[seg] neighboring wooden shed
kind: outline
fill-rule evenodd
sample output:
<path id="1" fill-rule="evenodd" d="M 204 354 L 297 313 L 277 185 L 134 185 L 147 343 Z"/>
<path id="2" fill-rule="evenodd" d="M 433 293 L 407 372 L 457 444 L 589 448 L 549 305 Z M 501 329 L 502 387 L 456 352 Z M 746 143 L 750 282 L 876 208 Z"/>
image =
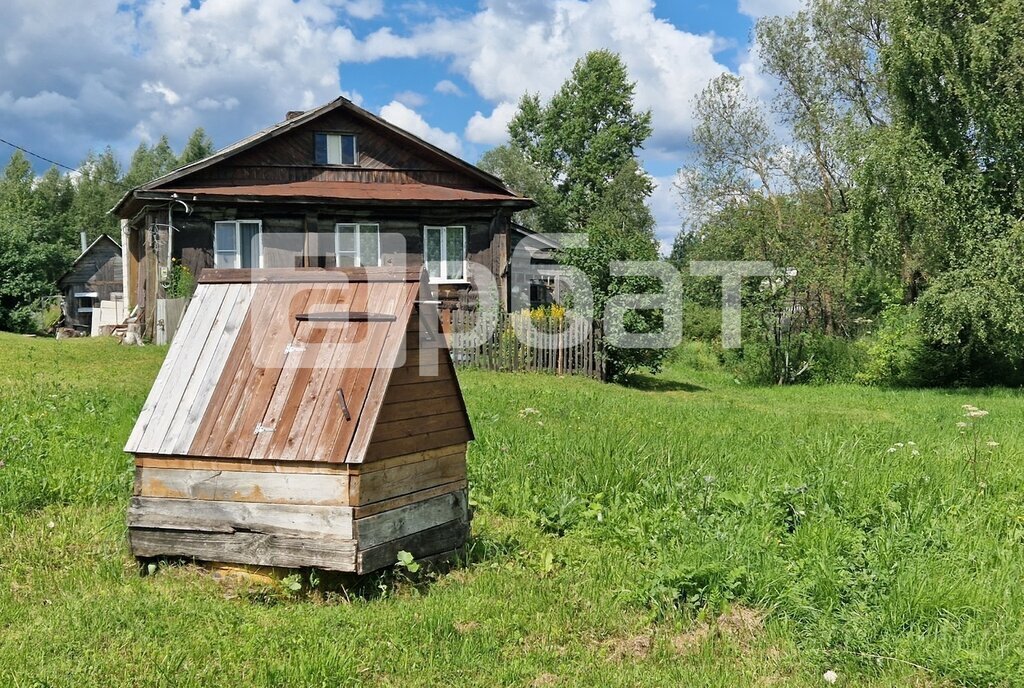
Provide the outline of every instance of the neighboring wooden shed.
<path id="1" fill-rule="evenodd" d="M 458 549 L 467 537 L 466 448 L 473 435 L 454 369 L 437 325 L 437 310 L 427 298 L 420 307 L 421 290 L 430 293 L 417 272 L 387 268 L 358 269 L 251 270 L 206 270 L 126 447 L 136 460 L 135 486 L 128 517 L 130 544 L 137 557 L 180 556 L 209 561 L 283 567 L 309 567 L 363 573 L 393 564 L 402 549 L 419 558 Z M 435 375 L 421 376 L 420 361 L 436 355 Z"/>
<path id="2" fill-rule="evenodd" d="M 123 294 L 122 257 L 122 247 L 105 233 L 99 237 L 81 253 L 69 270 L 58 281 L 58 287 L 64 299 L 65 325 L 77 330 L 91 332 L 94 313 L 102 301 L 109 301 L 114 294 Z"/>

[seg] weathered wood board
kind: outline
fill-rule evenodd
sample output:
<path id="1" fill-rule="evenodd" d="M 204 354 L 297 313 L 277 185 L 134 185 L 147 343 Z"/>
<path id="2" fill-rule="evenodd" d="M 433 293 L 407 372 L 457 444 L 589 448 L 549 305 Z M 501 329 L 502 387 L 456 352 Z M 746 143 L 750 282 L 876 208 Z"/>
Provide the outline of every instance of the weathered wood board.
<path id="1" fill-rule="evenodd" d="M 350 275 L 342 271 L 312 271 L 304 281 L 288 271 L 263 271 L 260 278 L 240 283 L 237 271 L 217 271 L 198 290 L 126 447 L 137 457 L 134 492 L 128 512 L 129 539 L 136 556 L 176 556 L 260 566 L 310 566 L 361 573 L 394 563 L 400 548 L 423 557 L 453 550 L 465 542 L 468 525 L 466 450 L 473 433 L 447 349 L 431 353 L 439 358 L 436 374 L 420 376 L 419 355 L 404 356 L 416 323 L 415 303 L 421 285 L 406 273 L 368 269 Z M 307 314 L 330 313 L 326 326 Z"/>

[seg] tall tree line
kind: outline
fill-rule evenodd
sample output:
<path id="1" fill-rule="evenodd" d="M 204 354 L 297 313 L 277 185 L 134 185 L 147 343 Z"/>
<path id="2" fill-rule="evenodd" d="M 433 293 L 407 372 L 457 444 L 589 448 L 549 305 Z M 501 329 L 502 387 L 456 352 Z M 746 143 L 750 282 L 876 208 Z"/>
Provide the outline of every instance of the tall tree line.
<path id="1" fill-rule="evenodd" d="M 0 330 L 28 332 L 34 329 L 41 300 L 55 293 L 55 283 L 80 253 L 80 232 L 85 231 L 89 242 L 106 233 L 120 241 L 119 222 L 109 212 L 124 193 L 174 169 L 212 154 L 215 149 L 208 135 L 200 128 L 194 131 L 179 154 L 175 154 L 165 135 L 153 145 L 140 143 L 126 170 L 109 147 L 100 153 L 90 153 L 75 173 L 63 173 L 54 166 L 37 178 L 26 156 L 19 150 L 12 155 L 0 178 Z"/>
<path id="2" fill-rule="evenodd" d="M 675 243 L 674 258 L 681 261 L 699 258 L 766 260 L 789 270 L 781 279 L 750 286 L 749 343 L 742 355 L 762 366 L 766 377 L 782 383 L 829 372 L 836 350 L 849 352 L 862 379 L 903 385 L 1024 381 L 1024 275 L 1019 257 L 1024 246 L 1024 194 L 1020 182 L 1024 159 L 1024 37 L 1018 0 L 810 0 L 798 14 L 759 20 L 754 35 L 765 72 L 778 86 L 769 103 L 750 97 L 741 79 L 727 74 L 711 82 L 697 100 L 696 159 L 680 173 L 679 186 L 691 219 Z M 691 302 L 711 306 L 717 297 L 710 286 L 693 283 L 688 292 Z"/>

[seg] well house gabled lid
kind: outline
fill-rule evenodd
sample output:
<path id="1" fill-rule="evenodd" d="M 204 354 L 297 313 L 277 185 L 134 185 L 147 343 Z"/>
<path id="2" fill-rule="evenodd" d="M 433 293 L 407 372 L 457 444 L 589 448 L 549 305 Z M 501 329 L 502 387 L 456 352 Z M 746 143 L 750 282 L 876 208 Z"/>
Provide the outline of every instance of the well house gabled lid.
<path id="1" fill-rule="evenodd" d="M 125 449 L 134 454 L 258 460 L 362 463 L 395 365 L 418 338 L 406 336 L 420 289 L 420 271 L 390 268 L 355 269 L 247 270 L 205 270 Z M 444 365 L 450 365 L 446 351 L 437 351 Z"/>

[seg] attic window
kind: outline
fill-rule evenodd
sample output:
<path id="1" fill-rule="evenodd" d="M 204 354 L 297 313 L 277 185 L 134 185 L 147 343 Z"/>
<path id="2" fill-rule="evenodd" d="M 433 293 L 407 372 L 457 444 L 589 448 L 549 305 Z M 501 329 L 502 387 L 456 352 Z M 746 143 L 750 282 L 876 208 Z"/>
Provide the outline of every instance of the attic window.
<path id="1" fill-rule="evenodd" d="M 356 135 L 350 134 L 316 133 L 314 137 L 314 164 L 339 165 L 357 165 L 357 156 Z"/>

